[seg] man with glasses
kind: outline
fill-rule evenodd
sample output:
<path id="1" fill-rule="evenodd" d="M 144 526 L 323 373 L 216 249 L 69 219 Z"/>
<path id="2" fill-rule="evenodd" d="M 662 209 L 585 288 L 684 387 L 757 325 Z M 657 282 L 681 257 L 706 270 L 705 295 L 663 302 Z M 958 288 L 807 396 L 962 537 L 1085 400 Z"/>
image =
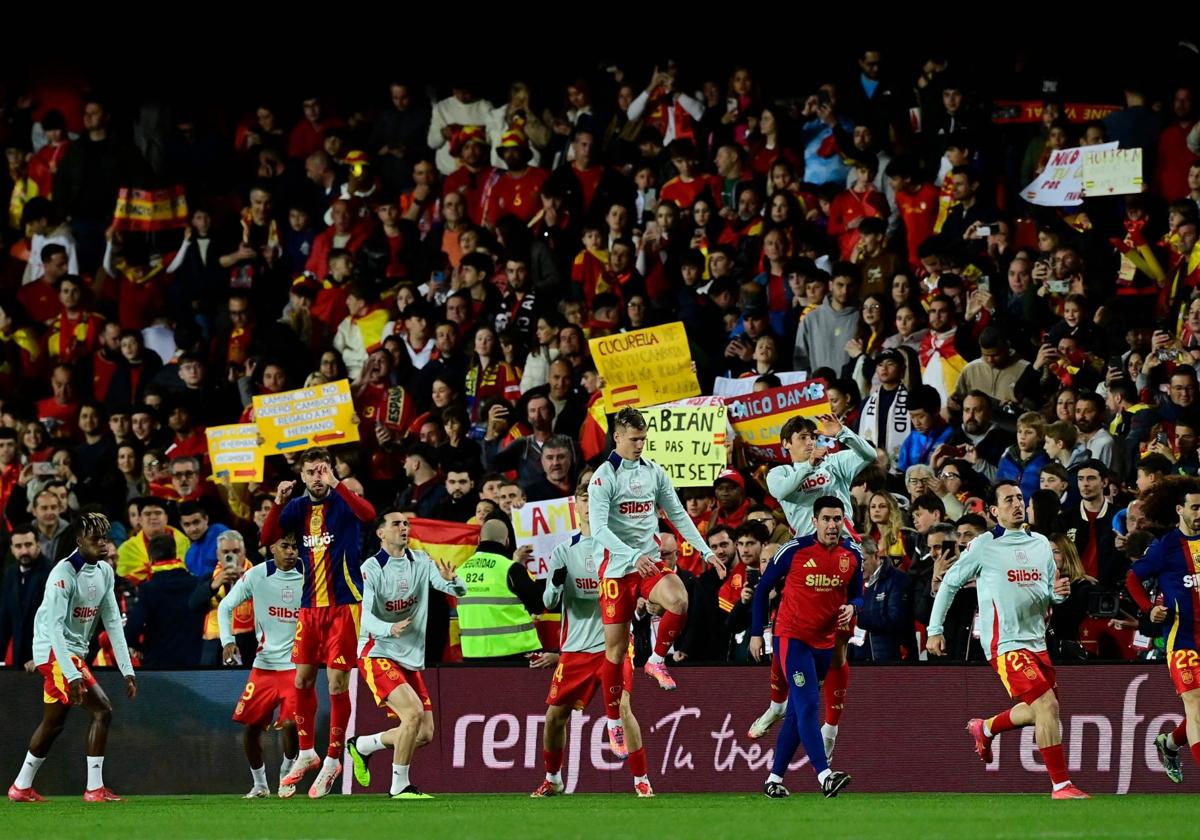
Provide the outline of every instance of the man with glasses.
<path id="1" fill-rule="evenodd" d="M 121 545 L 118 552 L 117 565 L 117 575 L 139 585 L 150 577 L 151 569 L 149 543 L 154 537 L 166 534 L 173 537 L 176 547 L 176 557 L 185 558 L 191 543 L 185 534 L 168 525 L 168 510 L 173 506 L 170 502 L 154 497 L 144 497 L 135 501 L 141 532 Z"/>
<path id="2" fill-rule="evenodd" d="M 176 497 L 173 501 L 197 501 L 203 494 L 201 483 L 200 462 L 198 458 L 189 456 L 173 459 L 170 464 L 171 487 Z"/>

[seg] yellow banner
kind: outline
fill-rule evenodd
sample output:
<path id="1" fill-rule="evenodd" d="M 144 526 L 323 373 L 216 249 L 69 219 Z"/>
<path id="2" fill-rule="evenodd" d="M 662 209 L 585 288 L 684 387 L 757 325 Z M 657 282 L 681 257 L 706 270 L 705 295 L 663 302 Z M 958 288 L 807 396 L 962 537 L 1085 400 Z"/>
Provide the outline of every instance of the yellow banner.
<path id="1" fill-rule="evenodd" d="M 676 488 L 691 487 L 711 487 L 727 461 L 725 442 L 727 427 L 725 406 L 696 407 L 658 406 L 644 411 L 648 432 L 643 455 L 662 466 L 667 472 Z"/>
<path id="2" fill-rule="evenodd" d="M 209 427 L 206 431 L 208 451 L 214 477 L 233 483 L 261 482 L 263 478 L 264 454 L 258 443 L 259 428 L 253 423 Z"/>
<path id="3" fill-rule="evenodd" d="M 732 427 L 745 444 L 749 454 L 760 460 L 786 463 L 788 459 L 782 448 L 780 438 L 783 425 L 795 414 L 811 418 L 824 414 L 832 414 L 824 380 L 818 379 L 727 399 L 727 407 Z"/>
<path id="4" fill-rule="evenodd" d="M 348 380 L 340 381 L 302 389 L 253 397 L 255 420 L 266 454 L 274 454 L 359 441 L 358 426 L 353 422 L 354 411 Z"/>
<path id="5" fill-rule="evenodd" d="M 624 407 L 650 406 L 699 395 L 700 389 L 695 373 L 683 323 L 673 323 L 588 340 L 590 351 L 599 373 L 605 380 L 604 399 L 610 411 L 618 411 Z"/>

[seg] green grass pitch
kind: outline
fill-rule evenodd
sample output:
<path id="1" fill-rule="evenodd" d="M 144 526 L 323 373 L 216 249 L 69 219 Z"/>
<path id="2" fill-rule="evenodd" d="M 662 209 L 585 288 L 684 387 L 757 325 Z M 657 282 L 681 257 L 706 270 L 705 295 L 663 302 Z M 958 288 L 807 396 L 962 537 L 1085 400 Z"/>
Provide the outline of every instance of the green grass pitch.
<path id="1" fill-rule="evenodd" d="M 380 795 L 333 796 L 314 802 L 299 794 L 294 800 L 242 800 L 235 796 L 135 797 L 124 803 L 88 806 L 75 797 L 57 796 L 47 805 L 0 804 L 0 824 L 4 838 L 40 838 L 69 836 L 85 840 L 101 838 L 289 838 L 324 838 L 437 837 L 542 840 L 582 837 L 631 838 L 821 838 L 872 838 L 878 840 L 987 837 L 992 838 L 1181 838 L 1196 835 L 1198 797 L 1190 795 L 1102 796 L 1090 801 L 1051 801 L 1047 795 L 1008 795 L 854 794 L 851 789 L 833 801 L 806 792 L 778 802 L 753 794 L 673 794 L 642 801 L 630 795 L 573 795 L 538 801 L 517 795 L 441 795 L 430 801 L 391 801 Z"/>

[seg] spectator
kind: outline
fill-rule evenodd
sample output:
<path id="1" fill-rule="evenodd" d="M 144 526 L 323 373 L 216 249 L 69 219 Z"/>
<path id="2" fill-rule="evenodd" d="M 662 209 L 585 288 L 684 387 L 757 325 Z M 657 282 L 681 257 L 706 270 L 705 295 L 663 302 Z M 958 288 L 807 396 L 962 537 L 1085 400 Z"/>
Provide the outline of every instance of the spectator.
<path id="1" fill-rule="evenodd" d="M 1057 577 L 1068 577 L 1071 582 L 1071 594 L 1062 602 L 1055 605 L 1049 624 L 1049 638 L 1047 644 L 1054 661 L 1070 661 L 1083 659 L 1086 655 L 1080 645 L 1080 626 L 1087 619 L 1091 594 L 1096 591 L 1096 579 L 1087 575 L 1073 541 L 1061 532 L 1050 535 Z"/>
<path id="2" fill-rule="evenodd" d="M 844 345 L 854 336 L 859 316 L 856 294 L 859 272 L 853 264 L 842 262 L 833 267 L 829 296 L 823 305 L 804 318 L 797 333 L 793 360 L 795 369 L 810 371 L 824 366 L 840 372 L 850 359 Z"/>
<path id="3" fill-rule="evenodd" d="M 909 435 L 911 427 L 911 416 L 909 412 L 909 393 L 902 383 L 907 365 L 904 355 L 894 348 L 882 351 L 875 369 L 879 384 L 871 393 L 864 404 L 859 421 L 859 433 L 867 441 L 883 448 L 891 459 L 898 460 L 901 446 Z"/>
<path id="4" fill-rule="evenodd" d="M 160 534 L 149 539 L 150 578 L 139 587 L 137 600 L 130 614 L 125 630 L 127 644 L 147 669 L 194 667 L 200 663 L 204 611 L 191 607 L 190 600 L 198 581 L 188 573 L 183 561 L 178 555 L 174 539 L 169 534 Z"/>
<path id="5" fill-rule="evenodd" d="M 543 445 L 541 454 L 542 478 L 525 488 L 528 500 L 533 502 L 563 498 L 570 495 L 576 483 L 575 474 L 575 446 L 569 437 L 555 434 Z"/>
<path id="6" fill-rule="evenodd" d="M 750 508 L 750 503 L 746 498 L 745 479 L 739 471 L 726 467 L 718 476 L 713 485 L 717 504 L 709 520 L 710 530 L 717 525 L 723 525 L 735 530 L 742 525 Z"/>
<path id="7" fill-rule="evenodd" d="M 165 535 L 172 537 L 175 547 L 175 557 L 185 558 L 191 542 L 186 535 L 168 525 L 168 511 L 171 503 L 154 497 L 142 497 L 132 503 L 136 508 L 141 533 L 122 544 L 119 549 L 117 563 L 117 574 L 138 585 L 149 579 L 152 570 L 149 543 L 154 537 Z"/>
<path id="8" fill-rule="evenodd" d="M 1081 503 L 1066 511 L 1067 534 L 1074 542 L 1086 574 L 1108 586 L 1116 586 L 1123 580 L 1126 570 L 1116 558 L 1112 520 L 1115 509 L 1105 494 L 1104 482 L 1110 473 L 1101 460 L 1091 459 L 1080 466 L 1076 474 Z"/>
<path id="9" fill-rule="evenodd" d="M 864 645 L 851 655 L 856 659 L 860 650 L 865 659 L 877 662 L 899 661 L 912 643 L 912 616 L 909 581 L 906 575 L 886 560 L 876 545 L 868 541 L 863 544 L 864 608 L 858 618 L 858 626 L 867 633 Z"/>
<path id="10" fill-rule="evenodd" d="M 975 390 L 982 392 L 997 404 L 1011 404 L 1017 401 L 1015 386 L 1029 363 L 1015 355 L 1005 334 L 997 327 L 988 327 L 978 336 L 982 357 L 970 362 L 963 368 L 955 386 L 953 397 L 950 403 L 951 407 L 961 406 L 968 392 Z"/>
<path id="11" fill-rule="evenodd" d="M 66 556 L 73 550 L 69 524 L 63 516 L 65 509 L 57 494 L 49 487 L 37 493 L 33 498 L 32 511 L 34 517 L 39 554 L 47 559 L 52 564 Z"/>
<path id="12" fill-rule="evenodd" d="M 1102 462 L 1106 468 L 1112 464 L 1114 443 L 1112 436 L 1103 428 L 1105 417 L 1104 400 L 1094 393 L 1082 393 L 1077 396 L 1075 410 L 1075 422 L 1079 432 L 1079 440 L 1088 451 L 1092 457 Z"/>
<path id="13" fill-rule="evenodd" d="M 200 666 L 222 665 L 222 648 L 217 611 L 220 602 L 238 580 L 253 565 L 247 555 L 245 540 L 239 532 L 227 529 L 219 535 L 215 545 L 218 561 L 206 574 L 194 576 L 198 582 L 190 595 L 189 607 L 205 614 L 203 627 Z M 252 603 L 247 602 L 234 609 L 232 618 L 233 630 L 244 663 L 252 662 L 258 644 Z"/>
<path id="14" fill-rule="evenodd" d="M 475 489 L 474 481 L 469 466 L 465 464 L 450 464 L 445 467 L 445 494 L 441 502 L 434 508 L 432 518 L 452 522 L 466 522 L 475 515 L 479 497 Z"/>
<path id="15" fill-rule="evenodd" d="M 446 497 L 446 491 L 443 483 L 439 481 L 440 474 L 438 470 L 439 461 L 435 450 L 426 444 L 420 443 L 412 445 L 408 450 L 404 462 L 404 471 L 409 483 L 396 498 L 396 507 L 402 509 L 414 509 L 419 517 L 432 518 L 434 512 Z"/>
<path id="16" fill-rule="evenodd" d="M 728 657 L 729 635 L 726 629 L 726 616 L 720 605 L 722 582 L 711 564 L 706 564 L 706 569 L 697 576 L 689 597 L 686 625 L 675 645 L 673 660 L 677 663 L 686 661 L 708 663 L 725 661 Z M 729 568 L 735 565 L 737 553 L 733 529 L 727 525 L 718 524 L 711 527 L 707 536 L 708 547 Z"/>
<path id="17" fill-rule="evenodd" d="M 951 438 L 953 430 L 941 417 L 941 396 L 935 388 L 929 385 L 922 385 L 914 392 L 908 396 L 907 406 L 911 422 L 912 431 L 902 444 L 896 466 L 902 473 L 915 464 L 929 464 L 934 452 Z"/>
<path id="18" fill-rule="evenodd" d="M 1030 499 L 1039 488 L 1041 470 L 1050 460 L 1044 449 L 1046 422 L 1039 412 L 1028 412 L 1017 418 L 1017 442 L 1007 450 L 1001 459 L 996 474 L 996 480 L 1011 480 L 1019 483 L 1024 497 Z"/>
<path id="19" fill-rule="evenodd" d="M 501 450 L 500 445 L 501 436 L 507 427 L 510 408 L 502 402 L 495 402 L 487 412 L 487 428 L 484 435 L 483 448 L 483 465 L 486 470 L 503 472 L 515 470 L 522 486 L 528 488 L 544 478 L 543 455 L 544 447 L 553 434 L 555 407 L 547 395 L 538 394 L 530 397 L 525 403 L 525 416 L 528 432 L 509 443 Z"/>
<path id="20" fill-rule="evenodd" d="M 220 523 L 210 523 L 209 514 L 203 503 L 193 500 L 183 502 L 179 508 L 181 528 L 191 543 L 185 554 L 185 564 L 190 574 L 202 579 L 207 578 L 216 566 L 220 552 L 220 538 L 231 529 Z"/>
<path id="21" fill-rule="evenodd" d="M 946 514 L 944 505 L 939 497 L 931 492 L 926 492 L 914 498 L 911 507 L 913 525 L 917 535 L 917 544 L 918 550 L 924 549 L 925 556 L 928 556 L 928 539 L 932 528 L 946 520 Z"/>
<path id="22" fill-rule="evenodd" d="M 41 604 L 51 565 L 39 549 L 38 533 L 33 524 L 23 524 L 13 528 L 9 536 L 9 548 L 14 563 L 5 570 L 0 591 L 0 660 L 6 665 L 32 671 L 33 655 L 32 651 L 34 618 Z"/>

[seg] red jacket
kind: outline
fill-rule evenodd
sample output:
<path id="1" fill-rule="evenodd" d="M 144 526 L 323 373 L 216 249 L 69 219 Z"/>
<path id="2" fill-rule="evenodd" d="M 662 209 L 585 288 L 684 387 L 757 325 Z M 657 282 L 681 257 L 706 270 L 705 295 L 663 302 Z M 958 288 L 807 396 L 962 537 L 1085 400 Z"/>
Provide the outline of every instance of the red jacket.
<path id="1" fill-rule="evenodd" d="M 328 261 L 330 252 L 334 249 L 335 228 L 331 226 L 314 239 L 311 253 L 304 269 L 320 279 L 326 277 L 329 273 Z M 352 253 L 356 253 L 371 233 L 371 225 L 363 223 L 358 223 L 351 229 L 348 242 L 344 247 Z"/>
<path id="2" fill-rule="evenodd" d="M 832 203 L 826 233 L 839 239 L 840 258 L 847 261 L 851 259 L 859 239 L 858 229 L 849 227 L 850 223 L 859 218 L 876 217 L 886 218 L 888 214 L 888 207 L 886 199 L 881 192 L 871 186 L 861 195 L 849 189 L 838 194 Z"/>

